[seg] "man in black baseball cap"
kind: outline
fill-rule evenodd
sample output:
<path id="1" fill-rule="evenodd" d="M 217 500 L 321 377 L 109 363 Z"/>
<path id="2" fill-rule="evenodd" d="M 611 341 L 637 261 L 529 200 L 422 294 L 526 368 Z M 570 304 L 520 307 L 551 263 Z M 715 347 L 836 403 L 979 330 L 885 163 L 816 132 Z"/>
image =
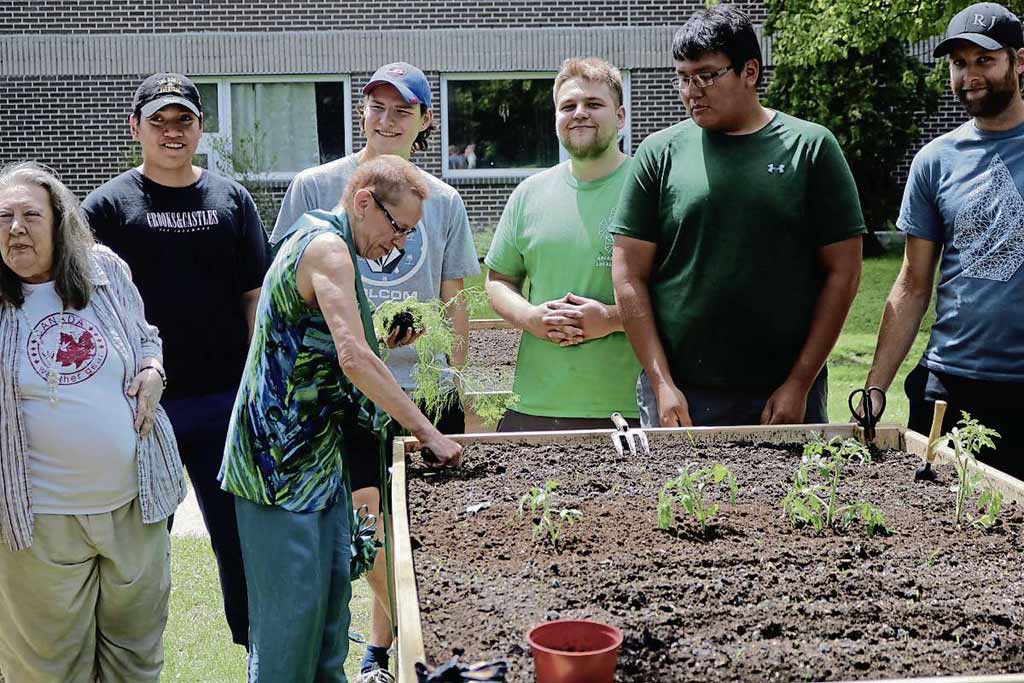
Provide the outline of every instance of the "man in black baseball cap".
<path id="1" fill-rule="evenodd" d="M 199 91 L 183 74 L 163 72 L 145 78 L 135 91 L 128 120 L 132 138 L 137 142 L 142 164 L 115 177 L 88 195 L 82 206 L 96 237 L 128 262 L 149 318 L 161 331 L 167 386 L 162 403 L 168 414 L 206 526 L 219 570 L 226 619 L 234 642 L 247 647 L 249 631 L 247 594 L 233 495 L 221 490 L 217 479 L 232 407 L 243 371 L 262 281 L 270 260 L 264 228 L 250 193 L 238 183 L 193 163 L 203 134 L 203 109 Z"/>
<path id="2" fill-rule="evenodd" d="M 184 107 L 197 116 L 202 116 L 202 108 L 200 94 L 193 82 L 184 75 L 164 72 L 155 74 L 147 78 L 140 84 L 135 93 L 132 111 L 143 118 L 148 118 L 165 107 L 174 104 Z"/>
<path id="3" fill-rule="evenodd" d="M 933 57 L 941 57 L 950 53 L 957 41 L 964 40 L 971 42 L 986 50 L 999 50 L 1005 48 L 1024 48 L 1024 33 L 1021 22 L 1015 15 L 1006 8 L 996 3 L 977 3 L 958 13 L 949 23 L 944 40 L 937 45 L 933 52 Z"/>
<path id="4" fill-rule="evenodd" d="M 993 449 L 984 449 L 978 459 L 1018 478 L 1024 478 L 1024 425 L 1019 416 L 1020 393 L 1024 390 L 1024 120 L 1024 103 L 1019 86 L 1024 69 L 1024 34 L 1019 18 L 995 2 L 970 5 L 951 20 L 944 40 L 934 50 L 936 56 L 948 55 L 951 87 L 972 119 L 930 142 L 914 157 L 896 226 L 907 234 L 904 264 L 885 305 L 874 360 L 865 385 L 888 388 L 908 352 L 935 290 L 936 318 L 924 356 L 904 382 L 909 402 L 909 428 L 927 434 L 937 399 L 949 404 L 942 430 L 948 433 L 965 411 L 1000 434 Z M 934 288 L 937 268 L 940 282 Z"/>

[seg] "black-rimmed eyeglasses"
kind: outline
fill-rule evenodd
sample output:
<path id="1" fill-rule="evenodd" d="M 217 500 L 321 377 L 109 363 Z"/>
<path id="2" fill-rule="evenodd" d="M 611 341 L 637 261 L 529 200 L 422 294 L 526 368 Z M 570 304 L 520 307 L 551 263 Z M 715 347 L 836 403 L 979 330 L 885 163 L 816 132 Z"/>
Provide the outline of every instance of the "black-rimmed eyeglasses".
<path id="1" fill-rule="evenodd" d="M 685 76 L 679 75 L 671 80 L 674 89 L 681 90 L 684 88 L 696 87 L 702 89 L 712 86 L 717 79 L 730 71 L 734 68 L 730 65 L 724 67 L 717 71 L 711 72 L 698 73 L 691 76 Z"/>
<path id="2" fill-rule="evenodd" d="M 417 230 L 415 226 L 407 228 L 400 225 L 394 218 L 376 194 L 371 191 L 370 193 L 377 206 L 380 208 L 396 233 L 402 237 L 408 237 Z"/>

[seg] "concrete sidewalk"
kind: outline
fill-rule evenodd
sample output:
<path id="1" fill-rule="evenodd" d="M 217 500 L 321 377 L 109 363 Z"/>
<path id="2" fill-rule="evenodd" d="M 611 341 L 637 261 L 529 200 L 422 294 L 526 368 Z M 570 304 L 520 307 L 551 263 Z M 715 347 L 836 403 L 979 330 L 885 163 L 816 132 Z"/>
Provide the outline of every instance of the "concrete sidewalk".
<path id="1" fill-rule="evenodd" d="M 207 537 L 208 533 L 200 510 L 196 496 L 190 482 L 188 482 L 188 495 L 175 512 L 171 536 L 180 536 Z"/>

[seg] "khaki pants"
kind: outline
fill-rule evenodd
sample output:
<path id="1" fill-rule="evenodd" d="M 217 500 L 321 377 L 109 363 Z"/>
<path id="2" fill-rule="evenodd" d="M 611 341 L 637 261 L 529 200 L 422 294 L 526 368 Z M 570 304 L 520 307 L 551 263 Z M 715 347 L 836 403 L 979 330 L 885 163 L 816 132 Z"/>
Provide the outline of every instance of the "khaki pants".
<path id="1" fill-rule="evenodd" d="M 144 525 L 138 498 L 112 512 L 94 515 L 35 515 L 33 546 L 16 553 L 0 542 L 0 668 L 9 683 L 143 683 L 158 681 L 163 664 L 162 636 L 166 624 L 170 586 L 169 536 L 165 522 Z"/>

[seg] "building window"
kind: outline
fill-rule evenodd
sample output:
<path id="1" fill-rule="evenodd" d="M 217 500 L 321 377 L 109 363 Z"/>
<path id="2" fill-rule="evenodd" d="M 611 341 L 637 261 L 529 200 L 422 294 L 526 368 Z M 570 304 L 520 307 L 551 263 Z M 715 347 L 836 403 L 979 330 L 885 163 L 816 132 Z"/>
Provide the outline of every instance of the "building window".
<path id="1" fill-rule="evenodd" d="M 442 76 L 441 85 L 442 108 L 442 167 L 444 177 L 524 177 L 555 165 L 568 157 L 557 139 L 554 121 L 554 106 L 552 95 L 555 73 L 492 73 L 488 74 L 450 74 Z M 629 150 L 629 99 L 628 74 L 624 73 L 624 98 L 627 109 L 627 123 L 621 143 Z"/>
<path id="2" fill-rule="evenodd" d="M 209 168 L 230 172 L 234 160 L 234 172 L 253 174 L 257 180 L 288 181 L 299 171 L 343 157 L 351 151 L 351 129 L 350 80 L 343 76 L 287 76 L 283 77 L 255 77 L 195 78 L 204 106 L 204 135 L 196 154 L 204 157 Z"/>

